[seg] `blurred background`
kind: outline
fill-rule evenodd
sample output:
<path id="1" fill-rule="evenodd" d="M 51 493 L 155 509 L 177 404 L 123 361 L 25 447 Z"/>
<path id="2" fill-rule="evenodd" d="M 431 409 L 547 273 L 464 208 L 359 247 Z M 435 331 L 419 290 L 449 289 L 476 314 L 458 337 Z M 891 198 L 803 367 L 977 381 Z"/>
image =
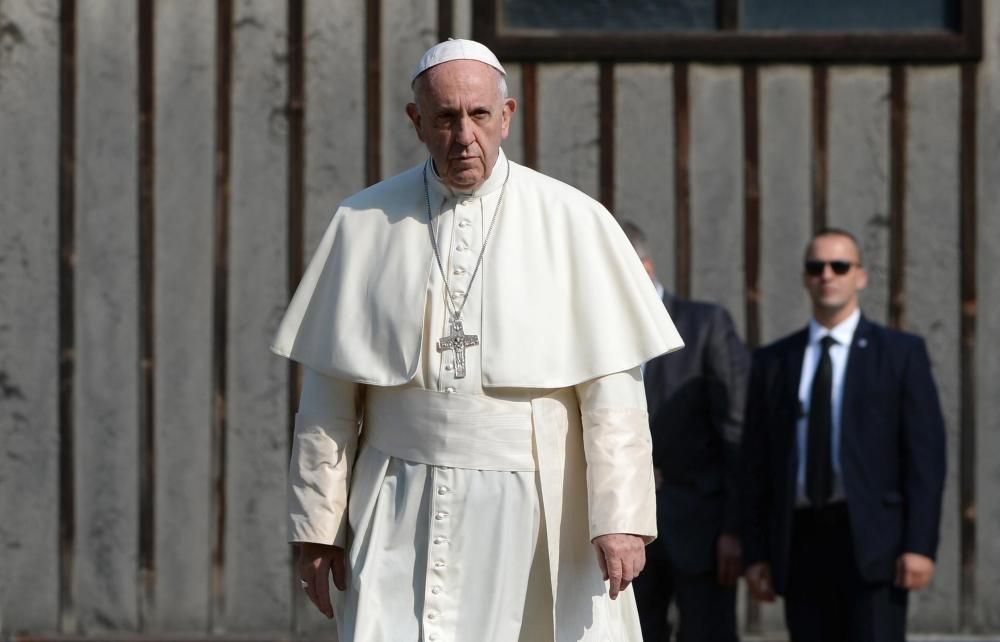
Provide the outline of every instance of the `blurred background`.
<path id="1" fill-rule="evenodd" d="M 800 279 L 802 250 L 813 230 L 831 224 L 857 234 L 871 278 L 862 305 L 867 316 L 926 336 L 947 420 L 949 467 L 937 574 L 931 588 L 911 597 L 911 632 L 919 639 L 1000 639 L 1000 361 L 994 347 L 1000 321 L 1000 0 L 625 0 L 0 0 L 0 639 L 334 639 L 333 626 L 313 613 L 297 585 L 284 526 L 284 482 L 299 373 L 267 350 L 275 325 L 338 200 L 425 159 L 403 110 L 414 63 L 428 46 L 448 36 L 475 37 L 491 45 L 508 68 L 511 94 L 521 101 L 505 149 L 511 158 L 569 182 L 647 229 L 661 281 L 678 293 L 725 304 L 751 347 L 803 326 L 810 312 Z M 757 640 L 784 636 L 780 606 L 763 607 L 741 599 L 741 628 Z"/>

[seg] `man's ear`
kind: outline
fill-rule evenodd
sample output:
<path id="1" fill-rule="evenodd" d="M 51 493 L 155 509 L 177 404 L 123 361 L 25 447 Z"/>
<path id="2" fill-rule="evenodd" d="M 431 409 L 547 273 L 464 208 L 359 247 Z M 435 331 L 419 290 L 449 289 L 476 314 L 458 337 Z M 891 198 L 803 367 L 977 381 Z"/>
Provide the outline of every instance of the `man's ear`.
<path id="1" fill-rule="evenodd" d="M 421 142 L 425 142 L 423 140 L 421 125 L 421 116 L 418 108 L 416 104 L 411 102 L 406 105 L 406 113 L 413 125 L 418 138 Z"/>
<path id="2" fill-rule="evenodd" d="M 509 128 L 512 117 L 517 108 L 517 103 L 515 99 L 509 97 L 504 100 L 504 102 L 501 113 L 503 117 L 501 134 L 502 139 L 507 139 L 509 132 Z"/>

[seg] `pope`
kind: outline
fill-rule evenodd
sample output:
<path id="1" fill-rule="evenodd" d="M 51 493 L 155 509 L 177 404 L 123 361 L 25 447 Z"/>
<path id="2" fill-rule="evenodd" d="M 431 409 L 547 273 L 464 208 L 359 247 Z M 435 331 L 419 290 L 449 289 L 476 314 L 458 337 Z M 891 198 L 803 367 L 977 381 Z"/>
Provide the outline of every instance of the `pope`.
<path id="1" fill-rule="evenodd" d="M 299 544 L 301 584 L 311 600 L 326 616 L 336 618 L 340 642 L 401 640 L 511 642 L 642 640 L 630 583 L 644 568 L 644 546 L 656 536 L 654 484 L 641 363 L 683 345 L 632 248 L 611 215 L 600 204 L 570 186 L 508 160 L 501 149 L 517 105 L 507 94 L 504 68 L 488 48 L 471 40 L 449 40 L 427 50 L 412 75 L 413 100 L 405 110 L 429 155 L 426 162 L 353 195 L 340 204 L 284 316 L 271 349 L 304 365 L 303 389 L 296 416 L 289 480 L 289 538 Z"/>

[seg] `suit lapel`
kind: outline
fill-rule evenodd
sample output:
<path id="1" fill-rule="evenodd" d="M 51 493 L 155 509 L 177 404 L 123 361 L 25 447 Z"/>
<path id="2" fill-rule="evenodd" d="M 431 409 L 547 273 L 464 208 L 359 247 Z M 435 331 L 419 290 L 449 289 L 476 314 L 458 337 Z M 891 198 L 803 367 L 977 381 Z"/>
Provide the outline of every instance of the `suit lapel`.
<path id="1" fill-rule="evenodd" d="M 779 422 L 783 432 L 780 436 L 786 456 L 785 461 L 787 478 L 794 481 L 797 462 L 796 433 L 797 422 L 802 412 L 802 408 L 799 397 L 799 391 L 804 353 L 808 343 L 809 332 L 807 327 L 792 337 L 789 347 L 784 357 L 785 361 L 782 365 L 785 379 L 781 382 L 783 389 L 778 390 L 782 404 L 778 406 L 789 410 L 783 421 Z M 796 485 L 793 481 L 788 487 L 788 495 L 787 500 L 791 506 L 794 502 Z"/>
<path id="2" fill-rule="evenodd" d="M 685 304 L 669 292 L 665 292 L 662 298 L 665 307 L 678 330 L 689 344 L 691 351 L 696 349 L 696 343 L 700 340 L 696 330 L 690 326 L 694 321 L 690 316 L 682 314 Z M 689 366 L 691 354 L 685 355 L 682 350 L 674 359 L 664 360 L 660 371 L 662 391 L 670 388 L 672 392 L 676 390 L 676 386 L 689 374 Z"/>
<path id="3" fill-rule="evenodd" d="M 665 395 L 665 388 L 667 384 L 669 363 L 666 359 L 667 355 L 662 355 L 647 362 L 643 374 L 648 410 L 651 418 Z M 662 300 L 667 311 L 676 324 L 676 299 L 665 291 Z M 676 361 L 676 357 L 671 361 Z"/>
<path id="4" fill-rule="evenodd" d="M 673 317 L 676 315 L 676 299 L 669 291 L 664 291 L 662 301 L 669 314 Z"/>
<path id="5" fill-rule="evenodd" d="M 808 341 L 809 334 L 808 327 L 793 337 L 790 349 L 786 355 L 786 361 L 784 370 L 786 374 L 785 383 L 784 398 L 788 400 L 790 406 L 796 408 L 795 417 L 796 421 L 801 411 L 799 396 L 799 392 L 804 354 Z"/>
<path id="6" fill-rule="evenodd" d="M 876 354 L 872 324 L 862 316 L 854 333 L 848 355 L 848 361 L 844 377 L 843 394 L 841 405 L 841 445 L 847 439 L 851 438 L 853 428 L 859 424 L 856 414 L 861 404 L 857 403 L 862 397 L 868 378 L 876 369 Z"/>

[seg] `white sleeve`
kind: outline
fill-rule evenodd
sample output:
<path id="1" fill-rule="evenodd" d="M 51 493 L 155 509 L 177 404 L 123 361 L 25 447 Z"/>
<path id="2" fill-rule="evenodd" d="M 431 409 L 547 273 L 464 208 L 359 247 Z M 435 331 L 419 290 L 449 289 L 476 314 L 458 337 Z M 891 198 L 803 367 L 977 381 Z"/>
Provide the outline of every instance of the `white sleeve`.
<path id="1" fill-rule="evenodd" d="M 590 535 L 591 539 L 609 533 L 625 533 L 643 536 L 647 543 L 656 538 L 656 508 L 652 458 L 652 445 L 641 372 L 638 368 L 601 377 L 576 386 L 581 412 L 587 471 Z"/>
<path id="2" fill-rule="evenodd" d="M 290 542 L 307 542 L 345 546 L 347 533 L 347 503 L 351 475 L 358 442 L 361 396 L 361 385 L 325 376 L 305 367 L 302 391 L 295 423 L 288 482 L 288 536 Z"/>

